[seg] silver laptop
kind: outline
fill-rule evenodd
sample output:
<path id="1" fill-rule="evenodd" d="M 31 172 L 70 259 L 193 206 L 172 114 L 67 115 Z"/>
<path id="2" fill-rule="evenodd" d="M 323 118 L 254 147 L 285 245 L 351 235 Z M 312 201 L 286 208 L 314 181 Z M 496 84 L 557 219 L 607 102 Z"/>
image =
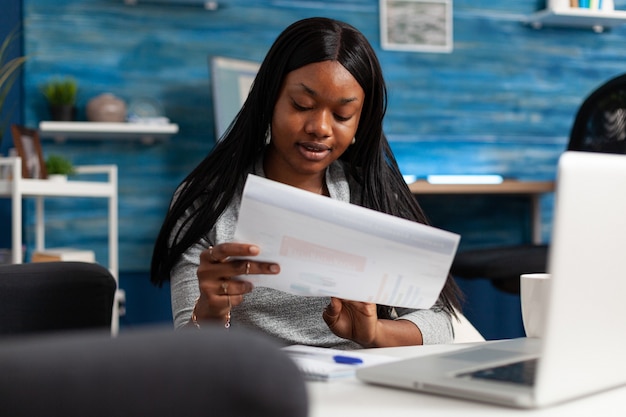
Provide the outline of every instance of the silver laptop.
<path id="1" fill-rule="evenodd" d="M 357 370 L 357 378 L 369 383 L 524 408 L 541 407 L 573 399 L 626 384 L 626 303 L 624 299 L 626 292 L 626 155 L 567 151 L 559 158 L 553 232 L 550 247 L 548 270 L 552 275 L 544 333 L 539 339 L 523 338 L 489 342 L 451 352 L 400 360 Z"/>

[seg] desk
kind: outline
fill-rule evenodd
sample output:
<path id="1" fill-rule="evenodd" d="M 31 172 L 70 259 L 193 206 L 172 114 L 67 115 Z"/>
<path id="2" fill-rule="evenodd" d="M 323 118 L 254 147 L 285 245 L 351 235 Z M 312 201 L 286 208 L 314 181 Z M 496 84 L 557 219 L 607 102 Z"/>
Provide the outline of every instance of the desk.
<path id="1" fill-rule="evenodd" d="M 406 416 L 475 417 L 499 417 L 511 415 L 553 417 L 623 416 L 626 405 L 626 387 L 623 387 L 544 409 L 532 410 L 522 410 L 475 402 L 366 384 L 353 377 L 329 382 L 306 382 L 310 405 L 310 417 L 345 417 L 349 416 L 368 417 Z M 392 356 L 400 358 L 425 355 L 454 350 L 468 346 L 466 343 L 446 345 L 414 346 L 406 347 L 371 349 L 364 350 L 365 352 Z"/>
<path id="2" fill-rule="evenodd" d="M 41 251 L 45 248 L 44 197 L 83 197 L 106 198 L 108 202 L 108 267 L 118 284 L 118 288 L 113 310 L 112 332 L 117 335 L 119 312 L 119 303 L 124 297 L 123 292 L 119 289 L 118 244 L 118 185 L 117 166 L 113 165 L 89 166 L 75 166 L 77 174 L 107 174 L 107 181 L 58 181 L 35 179 L 22 179 L 21 157 L 11 157 L 9 158 L 0 158 L 0 168 L 10 167 L 10 179 L 0 179 L 0 197 L 10 197 L 12 201 L 12 262 L 18 264 L 23 262 L 22 247 L 22 198 L 32 197 L 36 198 L 36 250 Z"/>
<path id="3" fill-rule="evenodd" d="M 533 243 L 537 244 L 541 243 L 541 231 L 540 198 L 541 194 L 555 191 L 555 183 L 552 181 L 526 181 L 506 180 L 501 183 L 495 184 L 432 184 L 424 180 L 419 180 L 409 184 L 409 188 L 413 194 L 443 195 L 482 194 L 493 194 L 528 195 L 531 201 L 532 235 L 532 239 Z"/>

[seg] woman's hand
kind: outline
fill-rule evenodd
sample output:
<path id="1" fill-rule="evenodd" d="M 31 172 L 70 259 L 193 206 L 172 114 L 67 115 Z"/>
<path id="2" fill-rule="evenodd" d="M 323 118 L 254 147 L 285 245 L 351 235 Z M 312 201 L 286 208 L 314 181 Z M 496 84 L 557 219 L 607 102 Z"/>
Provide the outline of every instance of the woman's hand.
<path id="1" fill-rule="evenodd" d="M 218 319 L 228 323 L 231 307 L 239 305 L 243 302 L 243 295 L 252 291 L 253 287 L 252 283 L 243 279 L 230 279 L 236 276 L 242 277 L 249 274 L 277 274 L 280 270 L 279 265 L 274 263 L 259 262 L 242 259 L 231 259 L 234 258 L 255 256 L 260 253 L 260 249 L 254 245 L 239 243 L 224 243 L 210 247 L 201 253 L 199 266 L 197 272 L 200 292 L 200 296 L 194 308 L 194 313 L 197 321 Z"/>
<path id="2" fill-rule="evenodd" d="M 421 332 L 415 324 L 407 320 L 394 320 L 378 319 L 376 304 L 370 303 L 350 301 L 332 297 L 322 316 L 324 320 L 334 334 L 340 337 L 352 340 L 365 348 L 413 345 L 418 345 L 423 343 Z"/>
<path id="3" fill-rule="evenodd" d="M 371 346 L 375 339 L 378 322 L 376 304 L 350 301 L 332 297 L 330 302 L 323 313 L 323 318 L 333 333 L 340 337 L 352 340 L 366 347 Z"/>

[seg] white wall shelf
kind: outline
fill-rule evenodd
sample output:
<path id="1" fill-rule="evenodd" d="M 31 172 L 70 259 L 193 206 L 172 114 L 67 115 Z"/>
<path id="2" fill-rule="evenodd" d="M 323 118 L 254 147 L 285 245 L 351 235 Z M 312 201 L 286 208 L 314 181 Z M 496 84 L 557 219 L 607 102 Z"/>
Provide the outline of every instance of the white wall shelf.
<path id="1" fill-rule="evenodd" d="M 177 124 L 170 123 L 166 124 L 134 123 L 89 122 L 68 122 L 42 121 L 39 125 L 40 138 L 45 139 L 52 139 L 58 142 L 62 142 L 69 139 L 92 140 L 138 140 L 146 144 L 151 144 L 158 140 L 163 140 L 178 133 L 179 128 Z"/>
<path id="2" fill-rule="evenodd" d="M 156 4 L 168 6 L 202 6 L 205 10 L 212 11 L 217 10 L 220 6 L 218 1 L 214 0 L 124 0 L 124 4 L 130 6 L 136 6 L 140 4 Z"/>
<path id="3" fill-rule="evenodd" d="M 599 33 L 607 29 L 626 24 L 626 11 L 620 10 L 593 10 L 582 8 L 564 8 L 562 9 L 547 9 L 536 12 L 527 19 L 526 23 L 537 29 L 547 26 L 555 26 L 581 28 L 587 28 Z"/>

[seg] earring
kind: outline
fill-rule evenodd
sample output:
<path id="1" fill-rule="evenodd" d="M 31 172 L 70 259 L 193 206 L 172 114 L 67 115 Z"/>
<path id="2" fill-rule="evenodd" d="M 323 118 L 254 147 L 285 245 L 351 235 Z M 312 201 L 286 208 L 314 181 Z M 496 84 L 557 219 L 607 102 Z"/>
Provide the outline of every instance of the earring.
<path id="1" fill-rule="evenodd" d="M 269 124 L 265 134 L 265 141 L 266 145 L 270 143 L 271 139 L 271 124 Z"/>
<path id="2" fill-rule="evenodd" d="M 356 143 L 356 139 L 354 136 L 351 142 L 351 145 L 354 145 Z"/>

